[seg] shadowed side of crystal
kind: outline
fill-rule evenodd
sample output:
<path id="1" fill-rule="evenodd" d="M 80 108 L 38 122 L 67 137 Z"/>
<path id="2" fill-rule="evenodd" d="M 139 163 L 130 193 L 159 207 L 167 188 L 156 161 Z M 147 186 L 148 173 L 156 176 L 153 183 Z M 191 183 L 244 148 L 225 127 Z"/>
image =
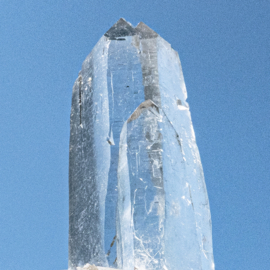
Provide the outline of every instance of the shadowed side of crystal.
<path id="1" fill-rule="evenodd" d="M 106 46 L 106 39 L 102 38 L 84 62 L 80 75 L 74 86 L 72 102 L 71 119 L 69 175 L 69 200 L 70 204 L 69 213 L 69 269 L 76 269 L 77 266 L 82 266 L 87 263 L 94 264 L 98 266 L 107 266 L 107 262 L 104 250 L 104 225 L 105 213 L 104 208 L 110 157 L 110 147 L 106 140 L 107 135 L 109 131 L 109 117 L 106 78 L 107 63 L 106 50 L 102 51 Z M 94 63 L 100 62 L 98 66 Z"/>
<path id="2" fill-rule="evenodd" d="M 136 45 L 140 53 L 140 58 L 143 76 L 143 82 L 144 88 L 145 100 L 152 100 L 157 106 L 161 105 L 160 100 L 159 79 L 158 74 L 157 49 L 157 39 L 158 35 L 154 31 L 144 24 L 140 23 L 136 28 L 137 36 L 137 41 Z"/>

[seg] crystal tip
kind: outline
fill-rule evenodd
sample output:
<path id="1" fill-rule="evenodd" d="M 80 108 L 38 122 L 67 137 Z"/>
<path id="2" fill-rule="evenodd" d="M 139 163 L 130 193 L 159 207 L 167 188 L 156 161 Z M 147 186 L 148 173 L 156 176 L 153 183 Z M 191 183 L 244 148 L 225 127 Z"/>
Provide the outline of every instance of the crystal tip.
<path id="1" fill-rule="evenodd" d="M 141 39 L 145 39 L 154 38 L 158 37 L 158 34 L 153 30 L 145 24 L 141 22 L 134 28 L 131 23 L 127 22 L 124 18 L 120 18 L 104 35 L 105 36 L 112 40 L 123 37 L 127 36 L 131 36 L 138 35 Z"/>

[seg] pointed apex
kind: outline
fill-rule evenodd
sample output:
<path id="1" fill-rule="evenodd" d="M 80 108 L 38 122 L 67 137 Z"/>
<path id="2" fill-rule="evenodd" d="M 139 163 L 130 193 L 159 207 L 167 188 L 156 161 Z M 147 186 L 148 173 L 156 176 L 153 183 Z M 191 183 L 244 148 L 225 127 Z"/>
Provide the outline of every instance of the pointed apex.
<path id="1" fill-rule="evenodd" d="M 158 37 L 158 34 L 153 30 L 145 24 L 142 22 L 140 22 L 136 27 L 135 29 L 137 34 L 139 35 L 141 39 L 147 39 L 154 38 Z"/>
<path id="2" fill-rule="evenodd" d="M 132 25 L 124 19 L 122 18 L 121 18 L 103 35 L 110 38 L 111 39 L 115 39 L 118 37 L 132 36 L 136 34 L 136 32 Z"/>
<path id="3" fill-rule="evenodd" d="M 145 109 L 152 109 L 154 108 L 159 114 L 159 107 L 151 100 L 149 99 L 145 101 L 140 104 L 128 119 L 127 122 L 128 123 L 138 118 Z"/>

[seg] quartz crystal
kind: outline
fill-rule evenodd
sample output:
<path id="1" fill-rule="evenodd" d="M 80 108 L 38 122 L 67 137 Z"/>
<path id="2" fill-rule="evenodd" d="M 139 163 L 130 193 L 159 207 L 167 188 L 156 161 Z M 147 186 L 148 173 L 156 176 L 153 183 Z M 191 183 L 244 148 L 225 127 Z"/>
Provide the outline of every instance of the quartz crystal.
<path id="1" fill-rule="evenodd" d="M 122 18 L 104 34 L 85 61 L 73 88 L 71 118 L 69 179 L 70 222 L 69 233 L 69 269 L 82 269 L 86 264 L 128 270 L 210 270 L 214 269 L 210 210 L 203 172 L 189 110 L 189 106 L 186 100 L 187 94 L 178 53 L 171 48 L 170 44 L 142 22 L 135 27 Z"/>

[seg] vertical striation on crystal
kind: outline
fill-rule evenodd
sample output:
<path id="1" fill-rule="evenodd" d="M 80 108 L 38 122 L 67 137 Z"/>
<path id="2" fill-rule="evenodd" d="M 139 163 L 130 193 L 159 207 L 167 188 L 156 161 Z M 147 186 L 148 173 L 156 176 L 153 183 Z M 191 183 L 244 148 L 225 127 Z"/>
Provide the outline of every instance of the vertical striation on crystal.
<path id="1" fill-rule="evenodd" d="M 107 185 L 107 181 L 111 157 L 110 148 L 107 141 L 100 139 L 108 136 L 109 130 L 109 112 L 107 82 L 107 53 L 108 43 L 104 36 L 98 43 L 84 62 L 79 76 L 74 85 L 72 97 L 70 144 L 69 180 L 69 266 L 72 270 L 77 266 L 83 265 L 87 262 L 99 265 L 107 265 L 107 261 L 104 249 L 104 231 L 105 211 L 104 204 L 106 196 Z"/>
<path id="2" fill-rule="evenodd" d="M 212 245 L 211 219 L 208 198 L 199 154 L 194 133 L 188 105 L 186 101 L 187 95 L 179 57 L 169 44 L 155 32 L 143 23 L 139 23 L 136 28 L 121 18 L 100 40 L 86 59 L 73 89 L 71 117 L 69 185 L 70 193 L 69 270 L 89 264 L 104 267 L 111 267 L 126 270 L 189 270 L 194 269 L 207 270 L 214 269 Z"/>

